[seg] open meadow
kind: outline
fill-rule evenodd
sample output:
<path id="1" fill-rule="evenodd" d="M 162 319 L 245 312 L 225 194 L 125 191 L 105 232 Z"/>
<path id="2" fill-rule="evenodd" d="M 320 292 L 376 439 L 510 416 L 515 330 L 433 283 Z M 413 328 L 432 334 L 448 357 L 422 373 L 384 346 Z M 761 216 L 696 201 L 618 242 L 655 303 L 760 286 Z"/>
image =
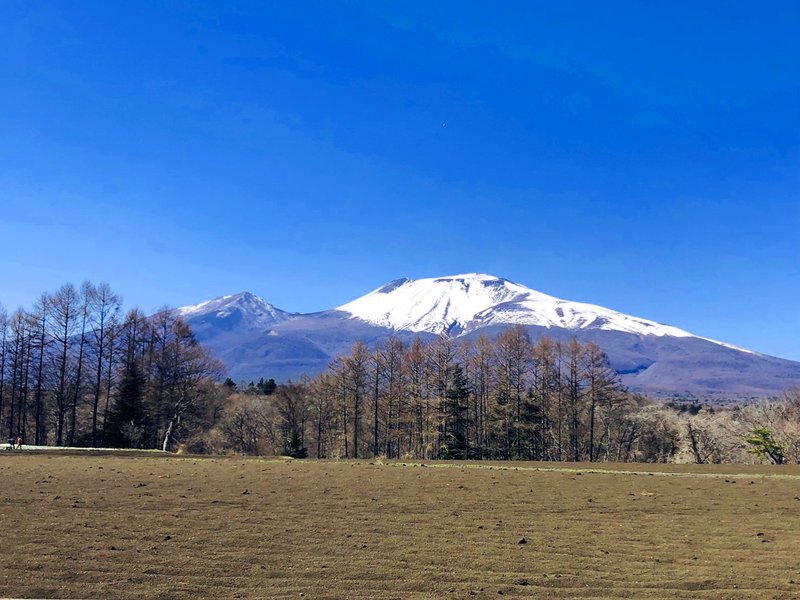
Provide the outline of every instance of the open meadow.
<path id="1" fill-rule="evenodd" d="M 205 458 L 164 455 L 98 455 L 4 452 L 0 456 L 0 597 L 163 598 L 493 598 L 497 597 L 590 598 L 791 598 L 800 595 L 800 468 L 795 467 L 604 465 L 537 463 L 426 463 L 363 461 L 295 461 L 232 457 Z"/>

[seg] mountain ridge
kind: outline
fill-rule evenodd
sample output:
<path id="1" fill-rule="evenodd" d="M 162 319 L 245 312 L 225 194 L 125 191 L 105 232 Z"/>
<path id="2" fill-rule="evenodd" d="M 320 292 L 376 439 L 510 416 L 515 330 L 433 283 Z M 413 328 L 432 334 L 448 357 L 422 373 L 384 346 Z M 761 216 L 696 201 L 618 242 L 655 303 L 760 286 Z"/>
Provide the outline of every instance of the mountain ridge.
<path id="1" fill-rule="evenodd" d="M 201 339 L 226 363 L 234 376 L 288 378 L 315 374 L 359 339 L 371 344 L 393 336 L 406 340 L 443 334 L 470 339 L 482 333 L 492 336 L 514 325 L 523 325 L 534 340 L 546 336 L 558 339 L 576 338 L 599 343 L 626 384 L 636 391 L 665 396 L 681 394 L 707 396 L 751 397 L 776 394 L 788 387 L 800 384 L 800 364 L 698 336 L 676 327 L 625 314 L 597 305 L 560 299 L 503 278 L 476 272 L 442 277 L 415 279 L 403 278 L 390 281 L 360 297 L 332 309 L 311 313 L 293 313 L 283 310 L 248 292 L 225 296 L 178 309 Z"/>

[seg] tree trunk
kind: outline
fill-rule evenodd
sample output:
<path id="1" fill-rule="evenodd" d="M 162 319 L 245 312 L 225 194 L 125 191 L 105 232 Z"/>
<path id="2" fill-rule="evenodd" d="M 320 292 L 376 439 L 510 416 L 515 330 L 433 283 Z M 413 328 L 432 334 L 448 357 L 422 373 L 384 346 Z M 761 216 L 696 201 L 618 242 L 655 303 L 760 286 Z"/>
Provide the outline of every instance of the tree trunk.
<path id="1" fill-rule="evenodd" d="M 166 430 L 163 442 L 162 449 L 165 453 L 168 449 L 172 432 L 174 423 L 176 419 L 176 415 L 172 415 L 174 416 L 169 420 L 168 426 Z"/>
<path id="2" fill-rule="evenodd" d="M 86 311 L 86 307 L 84 307 L 81 330 L 75 388 L 75 392 L 73 396 L 71 411 L 71 422 L 69 436 L 69 445 L 73 447 L 74 443 L 77 423 L 77 406 L 80 395 L 81 387 L 82 368 L 85 342 L 85 332 L 87 316 Z"/>
<path id="3" fill-rule="evenodd" d="M 380 363 L 379 352 L 376 348 L 375 359 L 375 375 L 374 398 L 373 430 L 373 457 L 378 457 L 379 424 L 379 371 Z"/>

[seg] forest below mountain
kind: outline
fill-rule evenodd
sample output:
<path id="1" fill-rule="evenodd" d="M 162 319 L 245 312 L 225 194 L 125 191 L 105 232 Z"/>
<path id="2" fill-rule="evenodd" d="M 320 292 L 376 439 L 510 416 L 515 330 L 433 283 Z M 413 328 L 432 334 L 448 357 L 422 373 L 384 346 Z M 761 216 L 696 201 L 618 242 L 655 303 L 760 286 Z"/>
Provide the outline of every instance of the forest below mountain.
<path id="1" fill-rule="evenodd" d="M 597 344 L 543 339 L 533 342 L 523 327 L 509 329 L 490 339 L 456 340 L 444 334 L 427 343 L 418 338 L 409 343 L 392 338 L 371 348 L 360 342 L 315 378 L 277 384 L 269 379 L 251 383 L 226 380 L 221 364 L 199 343 L 178 311 L 164 308 L 149 316 L 135 308 L 124 314 L 120 297 L 106 284 L 84 283 L 79 289 L 68 283 L 53 293 L 43 294 L 30 311 L 19 309 L 10 314 L 0 308 L 0 425 L 10 438 L 22 437 L 26 445 L 150 448 L 202 453 L 285 454 L 293 457 L 506 460 L 678 462 L 800 462 L 800 393 L 790 390 L 779 400 L 722 408 L 679 401 L 665 403 L 627 392 Z"/>
<path id="2" fill-rule="evenodd" d="M 658 402 L 625 390 L 598 345 L 573 340 L 564 344 L 545 338 L 533 344 L 522 326 L 500 333 L 494 340 L 480 336 L 475 343 L 442 335 L 428 344 L 416 339 L 410 346 L 394 339 L 371 349 L 357 342 L 349 355 L 337 358 L 324 373 L 313 379 L 279 386 L 274 392 L 264 392 L 264 383 L 225 382 L 232 392 L 222 422 L 203 438 L 209 445 L 249 454 L 283 454 L 324 458 L 356 458 L 587 461 L 727 463 L 731 462 L 800 462 L 800 391 L 787 391 L 781 399 L 730 407 L 717 407 L 686 402 Z"/>

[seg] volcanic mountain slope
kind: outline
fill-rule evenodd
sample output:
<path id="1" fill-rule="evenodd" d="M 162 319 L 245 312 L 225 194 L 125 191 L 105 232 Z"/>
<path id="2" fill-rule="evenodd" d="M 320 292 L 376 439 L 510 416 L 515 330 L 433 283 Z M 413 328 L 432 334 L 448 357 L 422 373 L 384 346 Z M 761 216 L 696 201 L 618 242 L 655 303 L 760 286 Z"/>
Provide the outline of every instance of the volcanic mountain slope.
<path id="1" fill-rule="evenodd" d="M 644 335 L 691 337 L 689 333 L 676 328 L 637 318 L 594 305 L 563 300 L 538 292 L 505 279 L 479 274 L 469 274 L 449 277 L 414 280 L 403 279 L 392 282 L 337 309 L 374 325 L 402 331 L 460 334 L 493 325 L 531 325 L 575 330 L 584 329 L 598 329 Z"/>
<path id="2" fill-rule="evenodd" d="M 791 386 L 800 384 L 800 363 L 779 359 L 693 335 L 686 331 L 591 304 L 567 301 L 550 296 L 504 279 L 480 273 L 436 278 L 396 280 L 335 309 L 309 314 L 287 313 L 246 292 L 179 309 L 200 339 L 225 362 L 232 377 L 249 379 L 267 376 L 281 380 L 319 373 L 336 355 L 347 352 L 356 339 L 371 343 L 393 336 L 410 341 L 415 335 L 427 339 L 440 334 L 471 338 L 483 333 L 491 337 L 511 326 L 524 325 L 534 340 L 547 335 L 553 338 L 598 342 L 631 390 L 662 396 L 681 395 L 708 398 L 745 398 L 776 394 Z"/>

